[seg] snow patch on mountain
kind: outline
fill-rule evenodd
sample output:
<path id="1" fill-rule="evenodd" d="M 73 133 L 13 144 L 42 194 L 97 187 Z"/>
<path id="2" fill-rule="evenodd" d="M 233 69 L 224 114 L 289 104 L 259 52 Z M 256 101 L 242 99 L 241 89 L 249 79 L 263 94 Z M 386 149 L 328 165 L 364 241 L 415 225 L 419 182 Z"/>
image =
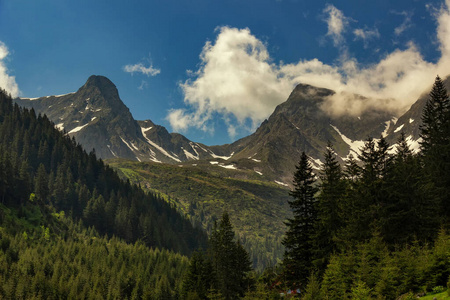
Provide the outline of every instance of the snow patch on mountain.
<path id="1" fill-rule="evenodd" d="M 139 148 L 132 142 L 130 142 L 132 146 L 135 150 L 139 151 Z"/>
<path id="2" fill-rule="evenodd" d="M 314 165 L 315 164 L 319 169 L 323 164 L 323 162 L 319 159 L 315 159 L 311 157 L 311 159 Z"/>
<path id="3" fill-rule="evenodd" d="M 210 155 L 214 158 L 216 159 L 220 158 L 218 159 L 229 160 L 234 154 L 234 152 L 232 153 L 228 156 L 221 156 L 217 155 L 211 151 L 209 151 Z"/>
<path id="4" fill-rule="evenodd" d="M 181 160 L 168 153 L 167 151 L 157 144 L 146 137 L 145 132 L 151 129 L 152 127 L 145 128 L 141 127 L 141 130 L 142 134 L 148 143 L 159 151 L 164 155 L 169 158 L 178 162 L 181 162 Z"/>
<path id="5" fill-rule="evenodd" d="M 389 128 L 390 128 L 391 121 L 387 121 L 385 122 L 386 126 L 385 129 L 381 134 L 382 137 L 385 138 L 387 136 Z"/>
<path id="6" fill-rule="evenodd" d="M 58 130 L 63 131 L 64 129 L 64 123 L 58 123 L 60 124 L 56 124 L 55 126 Z"/>
<path id="7" fill-rule="evenodd" d="M 182 147 L 181 148 L 183 151 L 187 159 L 194 160 L 199 160 L 199 157 L 194 155 Z"/>
<path id="8" fill-rule="evenodd" d="M 86 124 L 81 126 L 76 127 L 67 133 L 69 133 L 69 134 L 78 132 L 84 128 L 85 127 L 89 125 L 89 123 Z"/>
<path id="9" fill-rule="evenodd" d="M 360 147 L 361 149 L 364 145 L 364 141 L 354 141 L 347 137 L 343 134 L 340 132 L 338 128 L 330 124 L 330 125 L 340 136 L 344 142 L 350 146 L 350 151 L 352 151 L 356 154 L 359 155 L 360 153 Z"/>
<path id="10" fill-rule="evenodd" d="M 400 129 L 401 131 L 404 126 L 404 124 L 402 124 L 402 125 L 397 127 L 394 131 L 394 133 L 396 133 L 400 131 Z"/>
<path id="11" fill-rule="evenodd" d="M 238 168 L 233 165 L 227 165 L 219 164 L 220 167 L 227 169 L 231 169 L 235 170 Z"/>
<path id="12" fill-rule="evenodd" d="M 275 180 L 273 181 L 278 184 L 283 186 L 288 187 L 288 184 L 286 184 L 282 182 Z"/>
<path id="13" fill-rule="evenodd" d="M 107 145 L 107 146 L 112 154 L 113 154 L 113 156 L 117 157 L 117 155 L 112 151 L 114 150 L 112 150 L 110 145 Z"/>
<path id="14" fill-rule="evenodd" d="M 133 152 L 133 149 L 128 142 L 127 142 L 120 136 L 119 136 L 123 143 Z"/>
<path id="15" fill-rule="evenodd" d="M 196 154 L 197 159 L 201 158 L 200 157 L 200 156 L 196 149 L 194 148 L 198 147 L 200 147 L 192 142 L 191 142 L 188 144 L 192 147 L 191 148 Z"/>
<path id="16" fill-rule="evenodd" d="M 416 153 L 420 152 L 420 143 L 423 141 L 422 138 L 416 139 L 418 140 L 413 140 L 413 136 L 411 135 L 406 138 L 406 143 L 407 141 L 408 145 L 413 152 L 413 153 L 418 154 Z"/>

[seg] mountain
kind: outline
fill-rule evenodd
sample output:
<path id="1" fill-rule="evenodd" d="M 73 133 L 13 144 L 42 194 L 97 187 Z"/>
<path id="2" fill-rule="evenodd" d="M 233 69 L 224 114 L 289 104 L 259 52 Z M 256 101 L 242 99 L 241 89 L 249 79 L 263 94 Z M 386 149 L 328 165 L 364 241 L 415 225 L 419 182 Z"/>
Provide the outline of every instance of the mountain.
<path id="1" fill-rule="evenodd" d="M 262 123 L 255 133 L 232 144 L 231 148 L 235 153 L 230 161 L 236 161 L 238 167 L 246 161 L 251 163 L 253 168 L 265 174 L 269 174 L 272 179 L 290 184 L 295 167 L 303 150 L 311 157 L 316 168 L 320 166 L 323 152 L 329 140 L 333 143 L 339 156 L 344 158 L 351 152 L 355 152 L 362 142 L 355 142 L 364 140 L 369 136 L 379 136 L 385 129 L 386 123 L 393 119 L 393 115 L 382 111 L 373 111 L 362 113 L 359 117 L 343 116 L 331 116 L 325 113 L 321 108 L 326 98 L 334 94 L 334 91 L 303 84 L 298 84 L 287 100 L 278 106 L 270 117 Z"/>
<path id="2" fill-rule="evenodd" d="M 424 107 L 429 98 L 429 91 L 431 90 L 431 86 L 429 90 L 424 92 L 414 104 L 410 108 L 407 112 L 400 116 L 396 122 L 395 126 L 388 128 L 386 140 L 391 144 L 396 143 L 400 135 L 401 131 L 405 132 L 408 139 L 411 143 L 416 145 L 418 143 L 416 142 L 420 137 L 420 129 L 422 113 Z M 447 91 L 450 91 L 450 75 L 443 81 Z"/>
<path id="3" fill-rule="evenodd" d="M 181 135 L 176 133 L 170 134 L 164 127 L 156 125 L 149 120 L 145 121 L 139 121 L 134 120 L 129 110 L 120 99 L 116 86 L 106 77 L 92 75 L 87 81 L 77 92 L 64 95 L 35 98 L 19 98 L 14 101 L 22 106 L 34 109 L 37 113 L 44 114 L 55 123 L 57 128 L 66 131 L 70 137 L 75 137 L 87 152 L 95 149 L 97 156 L 103 159 L 120 157 L 140 161 L 149 161 L 175 163 L 192 159 L 200 159 L 216 156 L 206 145 L 191 142 Z"/>
<path id="4" fill-rule="evenodd" d="M 428 90 L 414 103 L 406 113 L 400 116 L 381 110 L 372 109 L 355 116 L 327 114 L 321 107 L 326 104 L 327 98 L 335 94 L 332 90 L 301 84 L 297 85 L 286 101 L 278 106 L 270 117 L 262 123 L 256 132 L 231 144 L 215 146 L 208 146 L 191 141 L 179 133 L 170 133 L 162 126 L 155 124 L 150 120 L 136 121 L 121 100 L 116 87 L 110 80 L 102 76 L 91 76 L 77 92 L 65 95 L 43 97 L 35 99 L 16 99 L 16 102 L 25 107 L 32 107 L 39 113 L 45 114 L 53 121 L 59 129 L 63 129 L 72 136 L 89 152 L 94 147 L 97 155 L 103 159 L 116 158 L 124 158 L 139 161 L 148 161 L 179 164 L 202 160 L 209 161 L 217 167 L 235 168 L 245 170 L 250 170 L 259 175 L 260 179 L 276 182 L 283 186 L 291 186 L 292 176 L 302 151 L 306 152 L 313 159 L 314 167 L 319 168 L 321 164 L 322 154 L 328 141 L 332 142 L 341 161 L 351 153 L 356 156 L 367 138 L 384 136 L 390 144 L 396 143 L 400 132 L 404 131 L 412 147 L 418 150 L 419 129 L 422 109 L 427 100 Z M 353 98 L 357 97 L 362 101 L 370 100 L 358 95 L 347 95 Z M 450 79 L 446 78 L 446 85 L 450 87 Z"/>

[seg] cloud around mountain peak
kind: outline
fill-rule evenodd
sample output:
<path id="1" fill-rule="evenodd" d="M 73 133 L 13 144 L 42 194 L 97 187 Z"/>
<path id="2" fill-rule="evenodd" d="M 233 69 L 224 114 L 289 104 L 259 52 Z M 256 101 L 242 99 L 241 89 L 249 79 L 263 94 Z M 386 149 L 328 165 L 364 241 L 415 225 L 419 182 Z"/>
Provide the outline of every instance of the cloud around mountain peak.
<path id="1" fill-rule="evenodd" d="M 333 44 L 341 53 L 335 64 L 326 64 L 318 59 L 300 60 L 296 63 L 286 64 L 273 62 L 265 44 L 251 33 L 248 28 L 241 29 L 224 26 L 219 28 L 216 40 L 205 44 L 201 52 L 199 69 L 191 73 L 192 77 L 180 84 L 184 97 L 185 107 L 170 110 L 166 118 L 175 131 L 185 131 L 191 127 L 213 132 L 212 116 L 221 115 L 228 126 L 229 135 L 236 134 L 236 128 L 255 129 L 259 123 L 269 116 L 277 105 L 285 101 L 296 84 L 301 83 L 332 89 L 336 92 L 323 107 L 328 113 L 358 115 L 364 110 L 373 108 L 399 113 L 406 111 L 409 107 L 432 83 L 436 75 L 447 76 L 450 69 L 450 0 L 433 14 L 437 23 L 436 41 L 442 56 L 435 63 L 426 61 L 415 44 L 411 41 L 404 50 L 398 49 L 386 55 L 376 64 L 364 66 L 348 54 L 346 43 L 341 34 L 350 25 L 344 13 L 334 6 L 327 6 L 323 12 L 329 15 L 323 20 L 328 23 L 328 31 L 324 36 L 331 38 Z M 363 36 L 364 31 L 351 30 L 361 39 L 380 37 L 375 28 L 370 30 L 373 34 Z M 251 128 L 243 126 L 250 121 Z"/>

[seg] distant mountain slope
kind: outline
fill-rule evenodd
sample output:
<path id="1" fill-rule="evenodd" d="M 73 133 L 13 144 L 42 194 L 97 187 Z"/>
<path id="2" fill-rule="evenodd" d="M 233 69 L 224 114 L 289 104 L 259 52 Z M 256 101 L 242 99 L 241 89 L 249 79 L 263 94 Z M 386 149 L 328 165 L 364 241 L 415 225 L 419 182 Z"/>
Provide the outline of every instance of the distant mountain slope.
<path id="1" fill-rule="evenodd" d="M 141 187 L 150 191 L 164 194 L 170 197 L 166 200 L 173 204 L 189 218 L 197 226 L 211 231 L 216 219 L 222 215 L 224 211 L 228 211 L 234 227 L 245 248 L 249 250 L 255 267 L 259 269 L 265 266 L 273 265 L 282 257 L 283 251 L 281 244 L 281 239 L 285 231 L 284 220 L 292 215 L 287 201 L 291 199 L 285 188 L 274 182 L 261 181 L 262 176 L 250 170 L 237 170 L 223 165 L 219 165 L 218 161 L 201 161 L 194 163 L 186 163 L 179 165 L 162 164 L 151 162 L 135 162 L 121 159 L 107 160 L 108 164 L 133 183 L 139 183 Z"/>

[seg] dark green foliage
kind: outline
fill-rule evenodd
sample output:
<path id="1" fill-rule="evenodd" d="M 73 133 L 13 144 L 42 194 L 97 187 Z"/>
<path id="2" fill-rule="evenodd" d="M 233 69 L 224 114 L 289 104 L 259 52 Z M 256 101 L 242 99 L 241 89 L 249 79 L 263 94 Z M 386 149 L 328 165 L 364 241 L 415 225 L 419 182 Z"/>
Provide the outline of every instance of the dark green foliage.
<path id="1" fill-rule="evenodd" d="M 427 177 L 420 164 L 420 160 L 412 152 L 409 148 L 403 132 L 400 137 L 392 163 L 388 171 L 385 182 L 386 190 L 386 199 L 381 211 L 383 218 L 380 224 L 381 231 L 385 241 L 390 244 L 402 244 L 409 243 L 418 238 L 424 241 L 430 241 L 435 235 L 439 225 L 438 212 L 439 204 L 428 188 L 423 179 Z"/>
<path id="2" fill-rule="evenodd" d="M 421 137 L 421 154 L 425 166 L 425 170 L 427 175 L 424 179 L 428 185 L 428 189 L 433 192 L 433 197 L 437 198 L 440 203 L 443 221 L 450 225 L 450 129 L 450 101 L 447 90 L 439 76 L 437 76 L 422 116 Z"/>
<path id="3" fill-rule="evenodd" d="M 189 266 L 184 278 L 182 294 L 183 298 L 188 299 L 196 299 L 194 298 L 206 299 L 208 292 L 212 287 L 216 285 L 215 278 L 215 274 L 210 260 L 206 259 L 202 251 L 195 251 L 190 259 Z"/>
<path id="4" fill-rule="evenodd" d="M 349 250 L 332 256 L 328 267 L 325 272 L 321 287 L 324 299 L 357 299 L 356 294 L 366 297 L 389 299 L 396 299 L 400 296 L 411 291 L 415 293 L 431 291 L 437 286 L 442 286 L 446 284 L 447 277 L 450 273 L 450 255 L 448 251 L 450 247 L 450 236 L 442 230 L 433 247 L 420 246 L 416 243 L 398 250 L 390 252 L 380 238 L 375 236 L 368 242 L 360 244 L 355 251 Z"/>
<path id="5" fill-rule="evenodd" d="M 423 114 L 421 152 L 418 156 L 409 148 L 405 134 L 401 134 L 394 154 L 383 137 L 377 140 L 368 138 L 356 160 L 350 156 L 342 173 L 330 145 L 325 153 L 325 162 L 321 169 L 319 191 L 310 211 L 316 211 L 317 217 L 308 219 L 314 226 L 313 235 L 303 239 L 294 249 L 300 253 L 314 253 L 305 264 L 300 257 L 302 269 L 309 269 L 311 259 L 317 269 L 309 281 L 305 298 L 311 298 L 310 294 L 314 293 L 316 298 L 331 299 L 395 299 L 402 295 L 425 292 L 445 286 L 450 274 L 450 239 L 447 230 L 450 223 L 449 204 L 450 198 L 449 150 L 450 140 L 450 100 L 441 80 L 437 77 Z M 285 239 L 308 232 L 300 226 L 292 226 L 292 220 L 288 220 L 289 229 Z M 296 181 L 305 186 L 313 183 L 298 171 L 295 175 Z M 299 193 L 297 188 L 292 194 L 308 199 L 307 192 Z M 285 256 L 283 263 L 287 275 L 289 257 Z M 308 224 L 303 218 L 301 225 Z M 301 208 L 308 207 L 304 201 Z M 312 212 L 307 216 L 316 216 Z M 320 294 L 316 291 L 320 285 Z M 292 284 L 287 277 L 287 284 Z"/>
<path id="6" fill-rule="evenodd" d="M 235 234 L 232 227 L 228 213 L 225 212 L 218 224 L 216 223 L 210 236 L 209 247 L 207 251 L 208 255 L 206 259 L 201 252 L 195 252 L 191 259 L 189 268 L 184 280 L 182 296 L 186 299 L 198 297 L 200 299 L 205 299 L 213 297 L 227 299 L 236 299 L 243 296 L 248 291 L 253 290 L 254 279 L 249 276 L 250 271 L 252 271 L 250 258 L 248 253 L 242 246 L 239 241 L 235 241 Z"/>
<path id="7" fill-rule="evenodd" d="M 8 240 L 8 247 L 6 251 L 0 248 L 0 298 L 5 299 L 138 299 L 177 299 L 182 276 L 187 268 L 188 258 L 167 250 L 150 249 L 141 243 L 127 244 L 115 238 L 109 239 L 95 237 L 87 231 L 79 232 L 73 224 L 69 224 L 69 229 L 73 235 L 66 239 L 62 239 L 58 236 L 54 235 L 48 240 L 29 231 L 31 238 L 24 238 L 22 234 L 12 235 L 4 231 L 0 232 L 0 244 L 5 244 Z"/>
<path id="8" fill-rule="evenodd" d="M 259 271 L 268 266 L 276 264 L 282 257 L 284 249 L 281 244 L 282 236 L 286 229 L 283 222 L 286 217 L 291 215 L 290 209 L 287 202 L 290 198 L 285 188 L 276 183 L 252 179 L 261 177 L 252 170 L 231 170 L 214 166 L 207 162 L 198 161 L 198 166 L 186 163 L 182 166 L 149 162 L 136 162 L 117 159 L 115 160 L 108 160 L 108 164 L 117 170 L 120 175 L 134 183 L 138 183 L 144 188 L 151 192 L 164 195 L 165 199 L 190 219 L 192 223 L 199 227 L 203 227 L 210 234 L 215 221 L 225 210 L 229 212 L 236 234 L 242 237 L 241 242 L 245 249 L 250 253 L 254 268 Z"/>
<path id="9" fill-rule="evenodd" d="M 283 264 L 285 271 L 285 279 L 291 289 L 303 286 L 311 271 L 313 256 L 314 258 L 313 247 L 313 239 L 316 233 L 317 210 L 315 195 L 318 189 L 315 185 L 315 180 L 311 165 L 308 156 L 303 152 L 301 156 L 300 161 L 294 176 L 294 190 L 289 194 L 295 199 L 289 202 L 293 212 L 293 218 L 287 220 L 286 224 L 288 229 L 282 243 L 286 247 L 283 259 Z"/>
<path id="10" fill-rule="evenodd" d="M 9 207 L 17 208 L 28 201 L 31 193 L 36 195 L 34 201 L 56 211 L 63 211 L 75 221 L 82 220 L 86 227 L 92 226 L 102 235 L 117 236 L 131 243 L 142 240 L 150 247 L 162 247 L 187 254 L 199 247 L 206 245 L 206 234 L 200 229 L 196 229 L 171 206 L 154 194 L 144 192 L 137 186 L 121 180 L 113 170 L 97 159 L 94 151 L 88 154 L 71 138 L 58 131 L 45 115 L 36 117 L 33 110 L 22 109 L 17 104 L 13 106 L 11 98 L 0 91 L 0 202 Z"/>
<path id="11" fill-rule="evenodd" d="M 341 208 L 341 204 L 344 200 L 346 189 L 346 184 L 343 173 L 335 153 L 330 142 L 324 155 L 324 163 L 321 168 L 320 173 L 320 193 L 317 197 L 317 206 L 318 215 L 314 237 L 314 264 L 317 270 L 323 270 L 327 264 L 329 257 L 336 249 L 335 239 L 339 231 L 343 225 Z"/>

